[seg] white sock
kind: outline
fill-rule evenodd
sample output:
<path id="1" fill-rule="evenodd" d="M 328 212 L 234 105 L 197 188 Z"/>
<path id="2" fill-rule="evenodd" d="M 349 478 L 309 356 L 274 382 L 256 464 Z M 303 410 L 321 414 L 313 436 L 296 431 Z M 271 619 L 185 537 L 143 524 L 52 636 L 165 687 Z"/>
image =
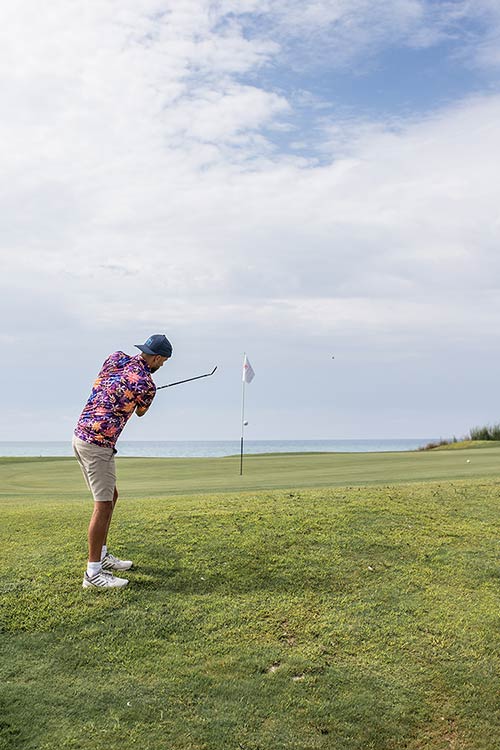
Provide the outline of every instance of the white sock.
<path id="1" fill-rule="evenodd" d="M 101 571 L 101 563 L 99 562 L 88 562 L 87 567 L 87 573 L 88 577 L 92 577 Z"/>
<path id="2" fill-rule="evenodd" d="M 103 560 L 107 553 L 107 545 L 103 545 L 102 547 L 101 556 L 101 561 Z"/>

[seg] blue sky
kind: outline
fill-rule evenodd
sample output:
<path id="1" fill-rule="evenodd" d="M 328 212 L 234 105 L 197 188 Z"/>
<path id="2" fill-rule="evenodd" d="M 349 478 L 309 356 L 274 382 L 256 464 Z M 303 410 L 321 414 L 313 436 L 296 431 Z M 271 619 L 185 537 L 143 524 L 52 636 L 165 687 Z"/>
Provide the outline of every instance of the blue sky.
<path id="1" fill-rule="evenodd" d="M 166 333 L 174 345 L 174 358 L 156 379 L 162 383 L 219 367 L 216 378 L 161 393 L 146 419 L 127 425 L 128 439 L 238 439 L 243 351 L 247 351 L 257 376 L 248 389 L 248 438 L 345 438 L 445 436 L 462 434 L 474 425 L 497 420 L 495 375 L 498 369 L 499 278 L 500 8 L 493 0 L 434 3 L 421 0 L 314 0 L 217 0 L 105 0 L 100 4 L 53 2 L 51 14 L 40 15 L 33 0 L 0 9 L 0 72 L 5 112 L 0 129 L 4 149 L 0 185 L 2 275 L 0 336 L 6 363 L 1 373 L 2 440 L 68 439 L 101 362 L 115 349 L 130 351 L 152 333 Z"/>

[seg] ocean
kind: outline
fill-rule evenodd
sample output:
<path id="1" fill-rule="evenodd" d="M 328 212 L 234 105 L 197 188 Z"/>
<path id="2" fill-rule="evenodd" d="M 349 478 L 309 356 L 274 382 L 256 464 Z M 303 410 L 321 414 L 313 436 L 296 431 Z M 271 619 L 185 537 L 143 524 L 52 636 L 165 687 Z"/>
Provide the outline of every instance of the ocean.
<path id="1" fill-rule="evenodd" d="M 434 438 L 407 438 L 403 439 L 326 440 L 246 440 L 244 444 L 244 454 L 303 452 L 361 452 L 404 451 L 416 450 L 430 442 Z M 117 446 L 119 456 L 138 457 L 219 457 L 240 454 L 240 440 L 236 440 L 186 441 L 135 441 L 119 440 Z M 0 441 L 0 456 L 22 456 L 29 457 L 72 456 L 71 441 L 34 442 L 14 442 Z"/>

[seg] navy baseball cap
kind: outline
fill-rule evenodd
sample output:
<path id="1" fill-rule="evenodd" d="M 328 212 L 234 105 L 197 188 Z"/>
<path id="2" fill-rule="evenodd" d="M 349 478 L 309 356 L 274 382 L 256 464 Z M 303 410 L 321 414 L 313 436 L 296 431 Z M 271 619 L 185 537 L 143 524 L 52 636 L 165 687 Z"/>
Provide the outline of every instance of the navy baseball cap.
<path id="1" fill-rule="evenodd" d="M 172 353 L 172 346 L 168 339 L 163 334 L 155 334 L 150 336 L 143 345 L 134 345 L 143 352 L 150 355 L 159 355 L 163 357 L 171 357 Z"/>

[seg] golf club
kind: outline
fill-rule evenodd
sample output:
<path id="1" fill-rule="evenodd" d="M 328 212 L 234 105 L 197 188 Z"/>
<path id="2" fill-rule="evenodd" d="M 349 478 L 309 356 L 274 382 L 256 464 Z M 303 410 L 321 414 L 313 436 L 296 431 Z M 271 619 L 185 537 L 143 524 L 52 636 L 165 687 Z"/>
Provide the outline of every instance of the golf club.
<path id="1" fill-rule="evenodd" d="M 165 385 L 158 387 L 157 390 L 164 388 L 175 386 L 183 383 L 192 381 L 197 379 L 204 378 L 210 376 L 214 374 L 217 368 L 217 366 L 216 365 L 212 371 L 203 375 L 198 376 L 175 382 Z"/>

